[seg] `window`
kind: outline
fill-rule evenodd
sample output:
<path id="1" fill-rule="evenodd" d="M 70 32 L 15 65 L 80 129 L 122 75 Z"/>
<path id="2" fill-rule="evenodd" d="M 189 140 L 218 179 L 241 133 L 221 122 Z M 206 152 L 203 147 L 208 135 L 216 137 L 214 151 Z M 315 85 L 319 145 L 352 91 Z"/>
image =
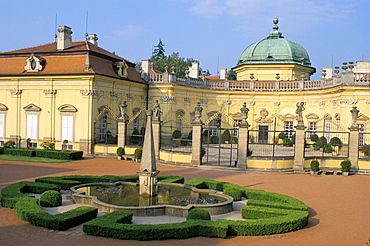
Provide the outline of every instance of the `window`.
<path id="1" fill-rule="evenodd" d="M 233 136 L 237 137 L 238 135 L 239 124 L 241 123 L 241 120 L 234 120 L 235 122 L 233 133 Z"/>
<path id="2" fill-rule="evenodd" d="M 99 140 L 100 142 L 104 142 L 106 138 L 107 128 L 107 118 L 108 118 L 107 114 L 105 114 L 100 118 L 99 131 Z"/>
<path id="3" fill-rule="evenodd" d="M 315 134 L 316 134 L 316 122 L 309 122 L 309 137 L 310 137 Z"/>
<path id="4" fill-rule="evenodd" d="M 220 117 L 215 118 L 217 119 L 212 120 L 209 124 L 209 135 L 212 136 L 216 136 L 218 135 L 218 131 L 217 133 L 219 126 L 220 128 L 221 121 Z"/>
<path id="5" fill-rule="evenodd" d="M 5 138 L 5 114 L 0 114 L 0 138 Z"/>
<path id="6" fill-rule="evenodd" d="M 330 132 L 331 130 L 331 122 L 326 122 L 325 125 L 326 138 L 328 141 L 329 143 L 329 141 L 331 137 L 330 138 L 331 134 Z"/>
<path id="7" fill-rule="evenodd" d="M 27 114 L 27 134 L 26 132 L 27 138 L 34 139 L 38 139 L 38 115 L 32 114 Z"/>
<path id="8" fill-rule="evenodd" d="M 62 139 L 60 140 L 65 141 L 63 140 L 73 141 L 74 123 L 74 117 L 72 116 L 66 115 L 62 115 Z"/>
<path id="9" fill-rule="evenodd" d="M 287 137 L 288 138 L 292 138 L 293 132 L 293 121 L 285 121 L 284 124 L 284 130 Z"/>
<path id="10" fill-rule="evenodd" d="M 364 124 L 358 124 L 359 132 L 360 133 L 359 136 L 359 145 L 362 146 L 364 145 L 364 134 L 363 134 L 365 131 L 364 127 L 365 128 Z"/>

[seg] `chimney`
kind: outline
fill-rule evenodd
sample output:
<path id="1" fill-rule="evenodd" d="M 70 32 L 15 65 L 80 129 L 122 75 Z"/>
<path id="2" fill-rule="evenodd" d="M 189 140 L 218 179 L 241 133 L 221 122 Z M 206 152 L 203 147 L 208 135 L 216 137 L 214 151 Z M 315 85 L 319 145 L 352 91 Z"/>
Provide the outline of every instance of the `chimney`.
<path id="1" fill-rule="evenodd" d="M 98 45 L 98 40 L 97 42 L 98 39 L 97 34 L 89 34 L 88 37 L 88 41 L 93 44 L 96 45 Z"/>
<path id="2" fill-rule="evenodd" d="M 60 51 L 69 48 L 72 46 L 72 32 L 71 28 L 65 25 L 61 25 L 60 27 L 59 25 L 58 31 L 57 50 Z"/>
<path id="3" fill-rule="evenodd" d="M 142 60 L 142 72 L 141 77 L 146 81 L 148 81 L 150 77 L 150 61 L 148 60 Z"/>
<path id="4" fill-rule="evenodd" d="M 225 68 L 220 68 L 220 78 L 221 80 L 225 80 L 226 79 L 227 69 Z"/>
<path id="5" fill-rule="evenodd" d="M 193 66 L 189 67 L 190 73 L 189 72 L 189 77 L 194 78 L 198 78 L 199 74 L 199 63 L 192 63 L 192 65 Z"/>

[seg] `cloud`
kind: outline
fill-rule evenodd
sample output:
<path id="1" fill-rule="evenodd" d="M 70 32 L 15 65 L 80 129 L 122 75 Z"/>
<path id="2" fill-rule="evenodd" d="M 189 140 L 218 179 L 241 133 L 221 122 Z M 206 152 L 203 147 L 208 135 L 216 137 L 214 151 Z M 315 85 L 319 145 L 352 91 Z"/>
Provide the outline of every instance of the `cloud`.
<path id="1" fill-rule="evenodd" d="M 189 8 L 190 13 L 201 18 L 219 18 L 232 17 L 236 25 L 235 29 L 241 32 L 247 32 L 252 33 L 258 30 L 262 27 L 266 28 L 267 21 L 272 24 L 272 20 L 276 14 L 279 19 L 284 20 L 284 30 L 303 30 L 306 28 L 315 28 L 326 23 L 342 22 L 349 18 L 354 9 L 355 5 L 346 3 L 335 3 L 319 0 L 277 0 L 273 1 L 267 0 L 198 0 L 193 6 Z"/>
<path id="2" fill-rule="evenodd" d="M 123 29 L 117 30 L 114 33 L 114 34 L 124 40 L 131 40 L 136 38 L 139 37 L 147 35 L 150 31 L 147 29 L 141 26 L 132 25 L 128 25 L 122 28 Z"/>

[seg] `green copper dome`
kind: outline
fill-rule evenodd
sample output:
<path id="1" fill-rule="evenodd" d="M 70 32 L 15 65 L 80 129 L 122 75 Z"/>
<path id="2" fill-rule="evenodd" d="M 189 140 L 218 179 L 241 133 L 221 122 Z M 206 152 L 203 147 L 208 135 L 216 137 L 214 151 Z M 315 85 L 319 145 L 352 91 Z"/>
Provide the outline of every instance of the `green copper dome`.
<path id="1" fill-rule="evenodd" d="M 238 60 L 237 65 L 249 64 L 299 64 L 304 66 L 311 67 L 311 64 L 309 56 L 306 50 L 299 44 L 295 42 L 285 39 L 281 32 L 278 30 L 279 28 L 277 25 L 278 19 L 274 17 L 274 25 L 272 30 L 267 38 L 256 42 L 248 46 L 243 52 L 240 56 Z"/>

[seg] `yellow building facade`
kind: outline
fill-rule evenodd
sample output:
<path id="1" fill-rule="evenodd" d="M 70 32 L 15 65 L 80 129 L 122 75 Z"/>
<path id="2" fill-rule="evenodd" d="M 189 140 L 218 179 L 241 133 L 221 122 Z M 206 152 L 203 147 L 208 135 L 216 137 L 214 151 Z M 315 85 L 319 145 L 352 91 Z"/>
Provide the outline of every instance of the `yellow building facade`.
<path id="1" fill-rule="evenodd" d="M 57 150 L 68 144 L 70 148 L 84 151 L 85 155 L 113 155 L 118 147 L 125 147 L 130 154 L 141 144 L 140 139 L 145 121 L 145 109 L 154 108 L 156 103 L 160 105 L 160 135 L 158 159 L 164 162 L 190 164 L 192 160 L 192 128 L 197 112 L 196 107 L 201 107 L 202 137 L 201 148 L 206 149 L 206 154 L 200 162 L 211 164 L 214 157 L 218 165 L 222 165 L 222 159 L 226 156 L 230 164 L 237 161 L 239 125 L 245 115 L 243 111 L 247 107 L 248 137 L 248 147 L 254 153 L 245 160 L 246 168 L 253 170 L 293 170 L 295 159 L 295 148 L 279 142 L 279 133 L 284 133 L 287 139 L 293 140 L 297 129 L 297 110 L 299 103 L 303 105 L 302 115 L 305 132 L 304 138 L 310 144 L 312 135 L 324 136 L 328 142 L 335 136 L 344 142 L 340 153 L 313 151 L 313 145 L 305 150 L 304 167 L 308 168 L 311 159 L 322 159 L 322 168 L 339 168 L 340 159 L 348 159 L 350 150 L 349 127 L 356 125 L 359 134 L 358 169 L 366 171 L 370 169 L 365 152 L 360 150 L 370 144 L 370 138 L 367 134 L 369 127 L 370 108 L 369 89 L 370 75 L 369 62 L 346 63 L 340 68 L 327 68 L 322 71 L 322 79 L 316 80 L 308 79 L 317 70 L 311 65 L 307 51 L 297 43 L 285 40 L 277 26 L 279 20 L 275 19 L 273 28 L 268 37 L 249 46 L 240 56 L 234 70 L 237 74 L 237 81 L 229 80 L 221 74 L 220 79 L 208 79 L 199 75 L 198 63 L 190 67 L 186 77 L 177 77 L 173 72 L 151 73 L 150 61 L 142 61 L 142 75 L 137 72 L 134 64 L 98 46 L 96 35 L 90 35 L 89 40 L 73 42 L 71 28 L 60 25 L 58 39 L 53 43 L 24 49 L 0 53 L 0 141 L 14 140 L 21 147 L 38 147 L 42 141 L 54 141 Z M 225 131 L 229 131 L 231 144 L 222 137 Z M 355 118 L 351 111 L 355 108 L 360 111 Z M 123 132 L 119 126 L 120 122 L 126 123 Z M 180 131 L 180 137 L 175 137 L 174 131 Z"/>

